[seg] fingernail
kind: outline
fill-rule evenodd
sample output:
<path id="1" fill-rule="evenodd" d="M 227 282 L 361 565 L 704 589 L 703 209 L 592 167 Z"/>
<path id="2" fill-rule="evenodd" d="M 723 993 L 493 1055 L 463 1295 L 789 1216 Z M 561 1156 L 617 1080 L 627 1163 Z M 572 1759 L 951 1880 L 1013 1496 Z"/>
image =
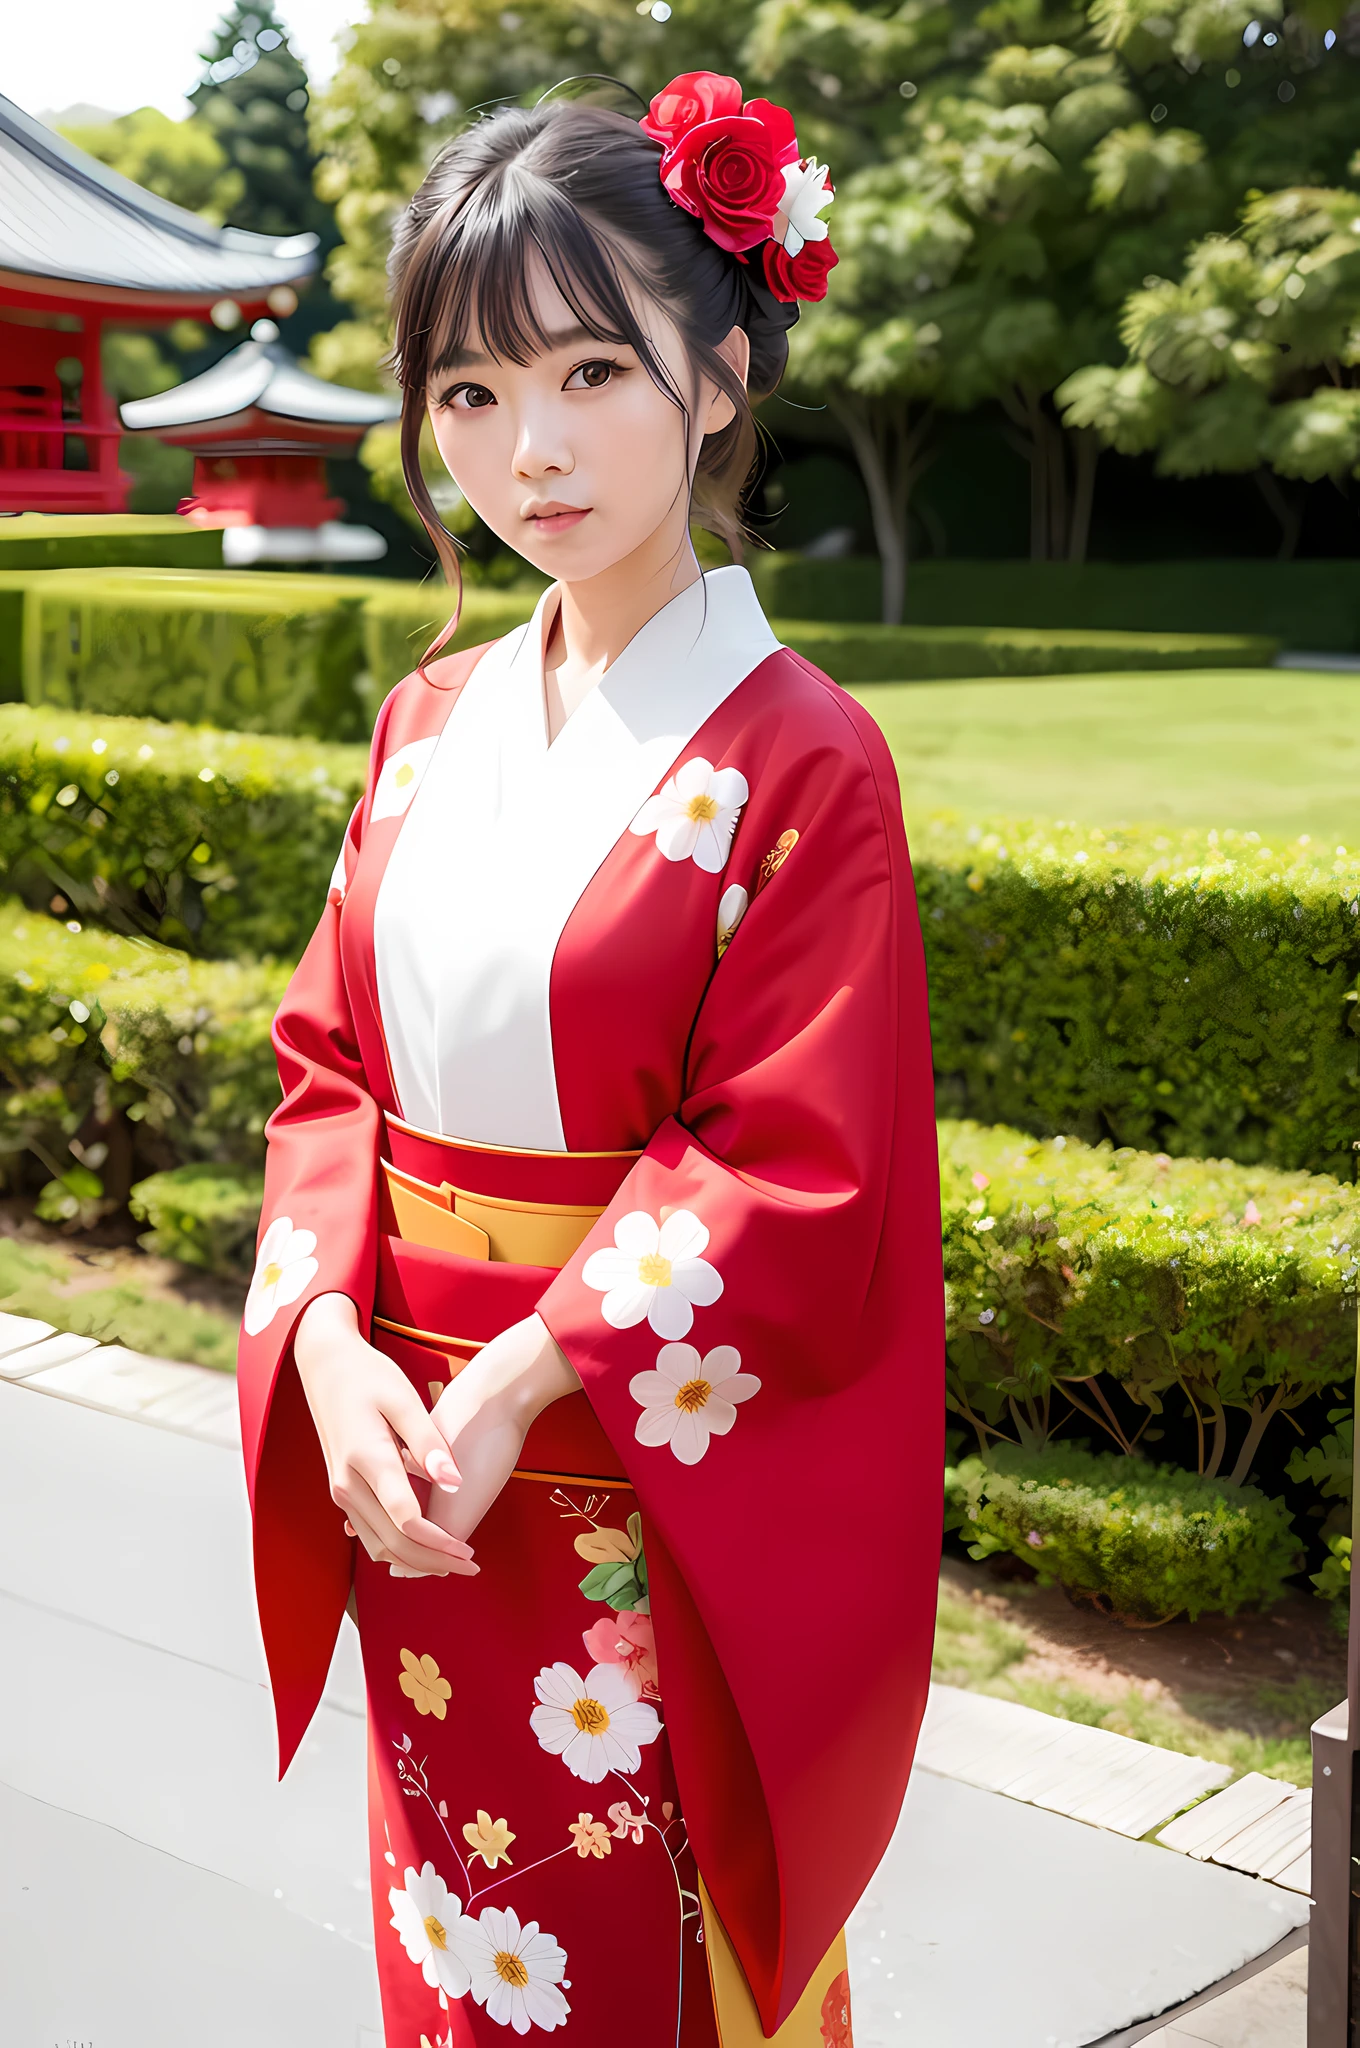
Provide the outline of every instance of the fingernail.
<path id="1" fill-rule="evenodd" d="M 427 1456 L 425 1467 L 430 1479 L 450 1490 L 456 1489 L 461 1483 L 461 1475 L 458 1468 L 450 1456 L 446 1452 L 434 1451 Z"/>

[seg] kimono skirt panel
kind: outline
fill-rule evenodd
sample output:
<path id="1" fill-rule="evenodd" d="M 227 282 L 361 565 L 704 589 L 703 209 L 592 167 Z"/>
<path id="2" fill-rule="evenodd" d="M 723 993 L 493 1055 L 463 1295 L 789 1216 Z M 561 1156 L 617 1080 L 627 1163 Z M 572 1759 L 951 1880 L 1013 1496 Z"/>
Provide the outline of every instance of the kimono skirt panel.
<path id="1" fill-rule="evenodd" d="M 258 1595 L 286 1764 L 314 1708 L 354 1577 L 373 1730 L 375 1918 L 390 2048 L 476 2043 L 563 2026 L 592 2048 L 848 2046 L 848 1990 L 839 1931 L 877 1864 L 897 1817 L 925 1696 L 933 1618 L 942 1452 L 939 1212 L 921 950 L 894 771 L 873 722 L 769 633 L 743 571 L 723 570 L 656 615 L 548 748 L 542 729 L 542 651 L 552 592 L 529 629 L 409 679 L 387 701 L 328 907 L 275 1025 L 285 1100 L 272 1121 L 262 1234 L 240 1357 L 244 1434 L 253 1490 Z M 583 1381 L 533 1425 L 517 1473 L 476 1533 L 477 1579 L 393 1580 L 345 1541 L 291 1360 L 291 1334 L 308 1299 L 341 1290 L 426 1400 L 500 1328 L 536 1310 Z"/>

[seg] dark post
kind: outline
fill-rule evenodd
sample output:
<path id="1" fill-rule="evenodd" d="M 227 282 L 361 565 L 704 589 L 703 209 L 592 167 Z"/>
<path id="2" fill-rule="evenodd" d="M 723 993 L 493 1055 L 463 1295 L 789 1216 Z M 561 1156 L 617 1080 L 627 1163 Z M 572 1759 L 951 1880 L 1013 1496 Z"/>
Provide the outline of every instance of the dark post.
<path id="1" fill-rule="evenodd" d="M 1349 1699 L 1360 1701 L 1360 1607 L 1352 1589 L 1348 1637 L 1348 1698 L 1320 1718 L 1312 1727 L 1313 1783 L 1311 1847 L 1312 1914 L 1310 1923 L 1307 2048 L 1352 2048 L 1355 2021 L 1360 2015 L 1360 1942 L 1360 1773 L 1355 1764 L 1357 1730 L 1349 1713 Z M 1357 1487 L 1352 1483 L 1352 1531 L 1355 1535 Z M 1360 1373 L 1357 1369 L 1356 1402 L 1360 1410 Z"/>

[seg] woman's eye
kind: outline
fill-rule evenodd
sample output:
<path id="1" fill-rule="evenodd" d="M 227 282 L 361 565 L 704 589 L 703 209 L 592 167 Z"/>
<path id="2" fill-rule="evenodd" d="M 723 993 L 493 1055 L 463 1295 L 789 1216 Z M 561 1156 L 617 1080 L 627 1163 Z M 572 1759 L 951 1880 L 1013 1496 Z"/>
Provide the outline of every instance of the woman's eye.
<path id="1" fill-rule="evenodd" d="M 494 395 L 485 387 L 474 385 L 467 385 L 460 388 L 456 396 L 456 401 L 460 401 L 468 409 L 482 409 L 495 403 Z"/>
<path id="2" fill-rule="evenodd" d="M 601 389 L 610 382 L 617 367 L 614 363 L 606 360 L 597 360 L 580 365 L 570 375 L 565 388 Z"/>

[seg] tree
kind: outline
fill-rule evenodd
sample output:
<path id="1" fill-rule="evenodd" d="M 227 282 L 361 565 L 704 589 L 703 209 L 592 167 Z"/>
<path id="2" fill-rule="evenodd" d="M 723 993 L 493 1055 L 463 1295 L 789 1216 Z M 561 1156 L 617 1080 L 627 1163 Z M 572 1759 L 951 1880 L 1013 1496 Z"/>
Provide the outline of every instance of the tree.
<path id="1" fill-rule="evenodd" d="M 1059 395 L 1068 415 L 1125 453 L 1157 450 L 1157 467 L 1164 476 L 1190 477 L 1212 472 L 1255 474 L 1281 526 L 1281 556 L 1291 555 L 1297 542 L 1303 507 L 1276 480 L 1343 482 L 1360 474 L 1360 193 L 1349 189 L 1293 187 L 1254 199 L 1245 208 L 1240 236 L 1209 236 L 1191 248 L 1179 282 L 1151 281 L 1125 304 L 1122 329 L 1129 356 L 1122 367 L 1089 366 L 1069 379 Z"/>
<path id="2" fill-rule="evenodd" d="M 269 0 L 234 0 L 204 53 L 205 74 L 189 96 L 197 122 L 213 137 L 241 181 L 230 224 L 265 235 L 288 236 L 309 230 L 335 241 L 331 213 L 313 189 L 315 162 L 308 135 L 307 113 L 310 97 L 306 72 L 288 47 L 286 31 Z"/>
<path id="3" fill-rule="evenodd" d="M 230 165 L 220 142 L 206 125 L 190 120 L 175 121 L 157 109 L 149 106 L 96 127 L 66 127 L 61 131 L 77 146 L 137 184 L 221 226 L 243 195 L 244 183 L 241 173 Z"/>

